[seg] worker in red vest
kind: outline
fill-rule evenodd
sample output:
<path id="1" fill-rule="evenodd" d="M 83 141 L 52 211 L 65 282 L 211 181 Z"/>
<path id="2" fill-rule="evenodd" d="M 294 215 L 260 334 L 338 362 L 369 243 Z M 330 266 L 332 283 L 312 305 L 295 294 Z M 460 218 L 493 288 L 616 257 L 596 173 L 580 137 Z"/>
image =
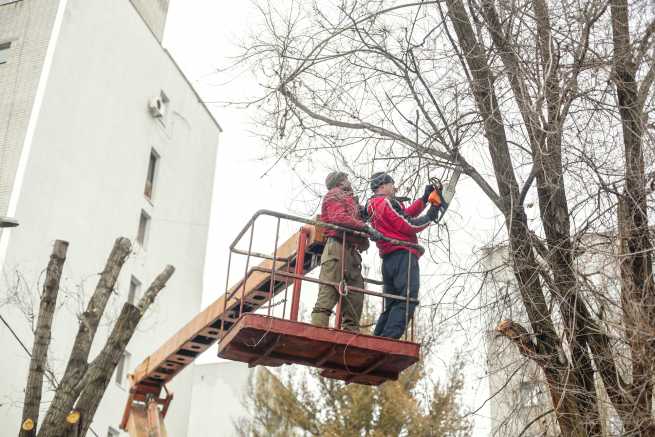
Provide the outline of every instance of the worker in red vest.
<path id="1" fill-rule="evenodd" d="M 368 238 L 346 234 L 345 251 L 343 247 L 343 232 L 326 229 L 325 234 L 327 238 L 321 258 L 320 280 L 338 283 L 344 280 L 346 285 L 364 289 L 364 280 L 362 274 L 362 261 L 360 253 L 369 247 Z M 335 171 L 330 173 L 326 179 L 326 187 L 328 191 L 322 202 L 321 221 L 355 230 L 369 232 L 379 237 L 379 233 L 367 226 L 360 215 L 360 210 L 357 200 L 354 195 L 351 184 L 346 174 L 342 172 Z M 328 285 L 320 285 L 317 301 L 312 312 L 312 324 L 325 327 L 329 326 L 329 319 L 333 309 L 339 300 L 339 292 L 335 287 Z M 363 307 L 364 297 L 363 293 L 349 292 L 345 288 L 342 303 L 342 329 L 357 332 Z M 342 253 L 345 257 L 344 262 L 344 275 L 341 277 Z"/>
<path id="2" fill-rule="evenodd" d="M 421 254 L 418 250 L 398 245 L 379 239 L 377 244 L 382 261 L 383 292 L 404 298 L 402 300 L 385 298 L 384 309 L 378 320 L 373 335 L 399 339 L 404 334 L 408 320 L 412 319 L 416 304 L 411 302 L 408 307 L 405 299 L 408 288 L 410 298 L 417 299 L 420 282 L 420 274 L 418 260 Z M 372 175 L 370 187 L 374 194 L 367 203 L 367 213 L 372 227 L 381 233 L 384 237 L 416 244 L 418 243 L 417 234 L 438 217 L 439 207 L 431 203 L 426 215 L 418 217 L 428 203 L 428 198 L 434 190 L 433 184 L 426 186 L 423 196 L 407 207 L 395 198 L 396 189 L 393 178 L 385 172 L 379 172 Z"/>

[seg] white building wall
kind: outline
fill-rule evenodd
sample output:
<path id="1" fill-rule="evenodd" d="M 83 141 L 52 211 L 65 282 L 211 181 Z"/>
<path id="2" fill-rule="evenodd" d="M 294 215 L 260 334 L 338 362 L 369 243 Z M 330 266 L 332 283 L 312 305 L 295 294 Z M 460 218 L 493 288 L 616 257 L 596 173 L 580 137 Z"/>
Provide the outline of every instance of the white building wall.
<path id="1" fill-rule="evenodd" d="M 14 2 L 0 5 L 0 44 L 8 43 L 12 46 L 7 50 L 8 61 L 0 66 L 0 216 L 6 215 L 10 196 L 37 87 L 59 1 L 55 0 L 19 0 Z"/>
<path id="2" fill-rule="evenodd" d="M 487 343 L 488 368 L 491 399 L 490 404 L 492 427 L 492 436 L 510 436 L 519 434 L 530 423 L 530 428 L 523 433 L 527 437 L 558 436 L 559 431 L 554 415 L 545 413 L 552 409 L 552 403 L 543 372 L 535 363 L 522 356 L 514 345 L 504 337 L 495 334 L 494 327 L 503 319 L 514 320 L 529 329 L 530 325 L 509 263 L 507 246 L 497 246 L 486 250 L 483 266 L 490 273 L 485 284 L 484 303 L 487 310 L 489 333 Z M 581 282 L 580 287 L 585 296 L 586 304 L 592 313 L 598 314 L 604 306 L 605 326 L 617 331 L 608 333 L 610 338 L 622 338 L 621 317 L 618 279 L 619 275 L 615 242 L 612 236 L 597 234 L 588 234 L 578 240 L 579 249 L 585 251 L 576 258 L 577 270 L 583 274 L 587 282 Z M 597 377 L 596 382 L 602 424 L 605 434 L 611 436 L 620 434 L 620 426 L 615 412 L 602 385 L 601 379 Z M 627 349 L 616 354 L 619 368 L 627 368 L 628 363 L 623 361 L 620 357 L 630 357 Z M 557 330 L 563 329 L 556 310 L 552 316 Z M 626 347 L 618 342 L 612 348 Z M 585 287 L 591 287 L 601 293 L 595 293 Z M 597 295 L 603 296 L 598 300 Z"/>
<path id="3" fill-rule="evenodd" d="M 489 272 L 484 284 L 483 302 L 488 330 L 486 341 L 487 351 L 487 363 L 490 399 L 491 437 L 515 436 L 523 432 L 524 437 L 548 437 L 560 434 L 552 414 L 544 415 L 552 406 L 543 373 L 538 367 L 519 353 L 515 345 L 495 332 L 495 328 L 500 321 L 508 319 L 527 327 L 531 326 L 522 305 L 520 294 L 516 287 L 516 282 L 510 266 L 509 254 L 506 245 L 486 249 L 482 263 L 485 271 Z M 526 426 L 531 423 L 530 427 L 525 431 Z"/>
<path id="4" fill-rule="evenodd" d="M 213 436 L 230 437 L 237 436 L 233 423 L 248 414 L 243 404 L 247 391 L 249 379 L 255 369 L 250 369 L 245 363 L 224 361 L 222 362 L 198 365 L 193 365 L 193 392 L 191 408 L 189 418 L 188 437 L 198 437 Z"/>
<path id="5" fill-rule="evenodd" d="M 68 0 L 63 22 L 16 210 L 21 226 L 11 231 L 1 286 L 6 291 L 17 287 L 36 304 L 37 281 L 56 238 L 71 241 L 60 296 L 61 307 L 56 315 L 51 358 L 56 370 L 62 372 L 77 328 L 76 315 L 82 307 L 79 295 L 89 297 L 115 238 L 123 235 L 134 241 L 142 209 L 153 218 L 145 248 L 137 245 L 123 270 L 109 316 L 117 314 L 126 297 L 132 274 L 146 286 L 167 263 L 175 266 L 177 271 L 128 346 L 131 370 L 200 309 L 204 259 L 219 128 L 178 69 L 128 0 L 113 1 L 110 8 L 105 0 Z M 28 360 L 26 355 L 6 329 L 0 329 L 0 343 L 5 357 L 0 362 L 0 430 L 17 429 Z M 185 436 L 190 412 L 192 372 L 182 372 L 169 387 L 176 394 L 166 422 L 171 436 Z M 103 437 L 109 426 L 117 428 L 127 397 L 126 388 L 112 382 L 91 427 Z M 150 150 L 154 147 L 161 158 L 152 203 L 143 196 Z M 4 305 L 0 310 L 30 347 L 33 338 L 27 324 L 15 305 Z M 170 100 L 170 108 L 163 122 L 150 116 L 147 101 L 163 91 Z M 97 337 L 96 351 L 107 335 L 111 325 L 107 319 Z"/>

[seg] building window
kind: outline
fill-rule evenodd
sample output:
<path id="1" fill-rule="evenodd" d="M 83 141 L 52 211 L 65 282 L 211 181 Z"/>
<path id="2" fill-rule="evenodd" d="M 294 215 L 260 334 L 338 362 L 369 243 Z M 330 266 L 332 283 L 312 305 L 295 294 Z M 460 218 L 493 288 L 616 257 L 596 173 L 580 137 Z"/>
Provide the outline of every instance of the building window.
<path id="1" fill-rule="evenodd" d="M 113 428 L 114 427 L 109 427 L 107 433 L 107 437 L 119 437 L 120 435 L 119 431 Z"/>
<path id="2" fill-rule="evenodd" d="M 145 248 L 148 240 L 150 224 L 151 220 L 150 216 L 143 210 L 141 212 L 137 236 L 137 241 L 141 246 L 141 247 Z"/>
<path id="3" fill-rule="evenodd" d="M 154 190 L 155 179 L 157 174 L 159 159 L 159 155 L 153 148 L 150 154 L 145 187 L 144 194 L 148 199 L 152 199 Z"/>
<path id="4" fill-rule="evenodd" d="M 127 302 L 131 304 L 135 304 L 135 302 L 140 296 L 141 287 L 141 283 L 138 279 L 133 276 L 132 275 L 130 282 L 129 290 L 127 300 Z"/>
<path id="5" fill-rule="evenodd" d="M 1 43 L 0 46 L 0 64 L 3 64 L 8 62 L 10 49 L 11 45 L 11 42 L 7 42 L 5 43 Z"/>
<path id="6" fill-rule="evenodd" d="M 541 389 L 539 383 L 535 382 L 522 382 L 520 386 L 521 406 L 524 408 L 529 408 L 539 406 L 541 402 L 540 403 Z"/>
<path id="7" fill-rule="evenodd" d="M 131 354 L 125 350 L 119 361 L 115 371 L 115 382 L 119 385 L 124 387 L 127 379 L 127 372 L 129 368 L 130 364 Z"/>
<path id="8" fill-rule="evenodd" d="M 607 424 L 609 433 L 607 434 L 614 436 L 624 435 L 623 423 L 620 418 L 617 414 L 610 414 L 608 418 L 608 422 Z"/>

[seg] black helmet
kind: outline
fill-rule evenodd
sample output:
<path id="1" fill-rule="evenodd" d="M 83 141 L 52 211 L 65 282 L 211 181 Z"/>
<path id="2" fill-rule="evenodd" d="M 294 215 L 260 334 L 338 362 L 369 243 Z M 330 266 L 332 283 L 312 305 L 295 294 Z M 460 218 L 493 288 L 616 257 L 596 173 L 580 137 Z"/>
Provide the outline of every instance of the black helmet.
<path id="1" fill-rule="evenodd" d="M 373 192 L 382 185 L 389 183 L 394 183 L 393 178 L 386 172 L 376 172 L 371 176 L 370 183 L 370 187 Z"/>

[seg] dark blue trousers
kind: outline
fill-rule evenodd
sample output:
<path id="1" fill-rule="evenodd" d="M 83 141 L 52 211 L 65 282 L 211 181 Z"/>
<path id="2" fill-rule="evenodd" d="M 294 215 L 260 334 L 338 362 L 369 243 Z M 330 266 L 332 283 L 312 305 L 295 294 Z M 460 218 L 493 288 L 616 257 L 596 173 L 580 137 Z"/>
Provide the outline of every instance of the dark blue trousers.
<path id="1" fill-rule="evenodd" d="M 383 292 L 390 294 L 398 295 L 402 300 L 384 298 L 384 309 L 378 320 L 373 335 L 398 339 L 403 335 L 408 322 L 412 317 L 415 310 L 416 304 L 411 302 L 407 308 L 406 296 L 409 288 L 409 298 L 417 298 L 420 284 L 420 274 L 417 256 L 404 250 L 398 250 L 384 256 L 382 264 Z"/>

